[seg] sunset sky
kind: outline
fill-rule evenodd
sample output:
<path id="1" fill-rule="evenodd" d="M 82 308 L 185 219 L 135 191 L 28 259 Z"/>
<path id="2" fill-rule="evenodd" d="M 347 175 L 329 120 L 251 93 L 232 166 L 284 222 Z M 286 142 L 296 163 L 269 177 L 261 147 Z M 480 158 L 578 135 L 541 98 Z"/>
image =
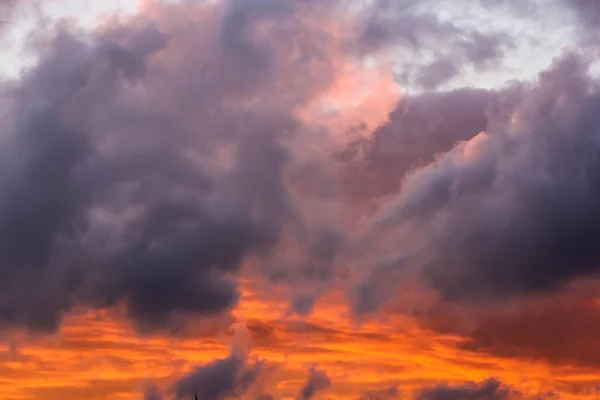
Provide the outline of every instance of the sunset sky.
<path id="1" fill-rule="evenodd" d="M 350 399 L 355 400 L 583 400 L 600 398 L 600 62 L 600 0 L 0 0 L 0 400 L 193 400 L 284 400 Z"/>

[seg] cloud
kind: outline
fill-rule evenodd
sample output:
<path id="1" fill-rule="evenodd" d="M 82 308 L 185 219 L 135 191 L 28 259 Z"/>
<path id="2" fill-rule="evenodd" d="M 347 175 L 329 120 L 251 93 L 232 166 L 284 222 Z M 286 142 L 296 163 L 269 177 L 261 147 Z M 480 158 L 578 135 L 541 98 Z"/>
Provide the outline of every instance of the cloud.
<path id="1" fill-rule="evenodd" d="M 401 193 L 376 218 L 375 226 L 391 228 L 413 226 L 415 239 L 424 250 L 415 250 L 424 258 L 421 278 L 448 300 L 489 300 L 513 295 L 545 292 L 557 289 L 574 278 L 597 273 L 598 257 L 596 242 L 598 221 L 597 194 L 597 164 L 593 149 L 597 147 L 598 125 L 594 110 L 598 107 L 597 85 L 586 73 L 586 62 L 575 55 L 569 55 L 556 62 L 523 97 L 511 118 L 505 117 L 489 124 L 486 134 L 481 134 L 451 151 L 429 166 L 415 171 L 403 181 Z"/>
<path id="2" fill-rule="evenodd" d="M 416 396 L 416 400 L 510 400 L 511 396 L 509 388 L 505 387 L 501 382 L 495 379 L 489 379 L 480 383 L 468 383 L 461 386 L 451 386 L 447 384 L 441 384 L 433 388 L 428 388 L 424 389 Z"/>
<path id="3" fill-rule="evenodd" d="M 215 400 L 242 394 L 253 384 L 261 370 L 261 363 L 246 365 L 246 360 L 238 354 L 231 353 L 227 358 L 216 360 L 198 368 L 176 381 L 170 389 L 170 392 L 174 395 L 176 399 L 192 399 L 195 392 L 200 400 Z"/>
<path id="4" fill-rule="evenodd" d="M 361 15 L 337 1 L 324 9 L 313 2 L 261 0 L 153 5 L 136 17 L 109 23 L 88 34 L 62 23 L 42 41 L 39 62 L 2 92 L 0 206 L 0 327 L 56 331 L 64 314 L 77 307 L 103 309 L 121 308 L 141 332 L 184 329 L 191 320 L 228 314 L 240 299 L 237 278 L 243 270 L 264 272 L 268 283 L 292 286 L 290 310 L 305 317 L 317 307 L 319 297 L 349 274 L 343 264 L 352 258 L 354 226 L 348 221 L 371 213 L 361 201 L 379 204 L 396 195 L 379 221 L 392 229 L 414 224 L 418 251 L 425 246 L 429 260 L 422 278 L 449 299 L 477 298 L 549 289 L 588 270 L 596 254 L 585 241 L 573 240 L 578 268 L 568 270 L 552 248 L 594 230 L 581 221 L 594 221 L 593 193 L 586 198 L 585 187 L 566 182 L 581 170 L 575 161 L 590 158 L 559 154 L 566 178 L 555 187 L 542 179 L 556 167 L 548 164 L 566 134 L 561 124 L 581 118 L 583 131 L 593 122 L 584 105 L 596 98 L 582 87 L 591 87 L 576 61 L 565 62 L 543 76 L 538 88 L 513 87 L 496 91 L 466 89 L 405 96 L 383 90 L 363 96 L 362 81 L 395 87 L 391 67 L 381 60 L 377 68 L 365 68 L 363 56 L 377 57 L 398 43 L 418 48 L 447 43 L 450 50 L 417 72 L 422 85 L 434 89 L 455 74 L 465 64 L 483 68 L 501 58 L 511 39 L 500 34 L 462 28 L 412 7 L 388 9 L 382 1 Z M 513 128 L 494 114 L 496 108 L 517 112 L 519 123 Z M 581 195 L 577 207 L 560 196 L 566 186 Z M 574 214 L 583 225 L 572 223 L 556 210 Z M 558 102 L 581 102 L 581 111 Z M 555 126 L 544 126 L 543 118 L 555 119 Z M 541 274 L 540 264 L 553 266 Z M 484 241 L 474 248 L 468 240 Z M 516 179 L 518 167 L 527 173 Z M 533 263 L 529 243 L 536 249 Z M 548 214 L 533 216 L 529 209 Z M 455 149 L 456 141 L 470 141 Z"/>
<path id="5" fill-rule="evenodd" d="M 9 19 L 18 2 L 17 0 L 0 0 L 0 22 L 1 26 L 9 22 Z"/>
<path id="6" fill-rule="evenodd" d="M 331 381 L 326 372 L 325 371 L 316 369 L 316 367 L 314 367 L 309 370 L 309 374 L 307 379 L 303 386 L 297 399 L 300 400 L 309 400 L 313 398 L 317 393 L 323 391 L 327 389 L 331 386 Z"/>
<path id="7" fill-rule="evenodd" d="M 240 208 L 230 211 L 223 207 L 219 216 L 208 200 L 193 201 L 207 192 L 209 180 L 203 171 L 178 157 L 175 148 L 162 145 L 149 125 L 134 115 L 146 111 L 116 106 L 113 102 L 123 101 L 125 88 L 143 80 L 147 72 L 147 58 L 168 44 L 167 36 L 148 26 L 119 29 L 119 42 L 109 32 L 90 47 L 67 31 L 59 31 L 47 56 L 24 80 L 15 97 L 13 116 L 3 130 L 8 133 L 2 180 L 4 190 L 0 210 L 0 236 L 1 268 L 7 277 L 1 321 L 5 324 L 24 324 L 32 328 L 55 329 L 61 314 L 80 300 L 103 308 L 124 301 L 131 316 L 140 326 L 166 324 L 172 311 L 206 314 L 223 310 L 235 303 L 236 292 L 220 274 L 235 271 L 245 251 L 268 237 Z M 237 160 L 245 175 L 250 171 L 243 165 L 252 154 L 252 146 L 246 146 Z M 267 146 L 259 150 L 268 153 L 275 150 Z M 24 292 L 29 292 L 27 302 L 22 297 Z"/>
<path id="8" fill-rule="evenodd" d="M 262 351 L 298 352 L 300 360 L 321 354 L 328 371 L 312 368 L 301 388 L 291 387 L 298 399 L 311 399 L 332 388 L 330 375 L 338 377 L 341 369 L 373 373 L 351 379 L 360 389 L 346 388 L 352 397 L 374 386 L 374 379 L 386 379 L 386 386 L 415 365 L 432 361 L 447 377 L 456 365 L 477 364 L 496 369 L 491 361 L 444 361 L 435 347 L 404 338 L 396 325 L 382 329 L 330 324 L 342 311 L 327 309 L 319 323 L 280 321 L 270 314 L 285 310 L 305 319 L 320 309 L 325 296 L 343 292 L 352 284 L 350 307 L 355 314 L 374 313 L 410 281 L 401 273 L 410 271 L 444 299 L 461 305 L 559 291 L 572 280 L 597 273 L 600 214 L 598 210 L 598 85 L 587 73 L 587 61 L 573 55 L 562 58 L 535 83 L 516 84 L 496 90 L 461 89 L 438 92 L 438 88 L 471 71 L 497 68 L 514 40 L 506 33 L 465 27 L 418 8 L 415 1 L 375 2 L 375 8 L 356 13 L 343 1 L 323 3 L 301 0 L 233 0 L 216 2 L 149 3 L 141 15 L 108 23 L 87 34 L 63 22 L 40 39 L 39 61 L 18 80 L 2 86 L 0 138 L 0 330 L 24 327 L 34 331 L 57 331 L 63 316 L 76 309 L 119 309 L 143 333 L 184 330 L 197 321 L 208 322 L 230 314 L 241 298 L 240 275 L 263 290 L 263 297 L 284 291 L 288 305 L 276 304 L 249 327 Z M 598 357 L 592 346 L 597 310 L 591 299 L 526 305 L 516 314 L 470 314 L 476 328 L 426 326 L 461 337 L 457 351 L 548 361 L 555 365 L 597 366 Z M 279 394 L 258 385 L 267 363 L 250 357 L 244 343 L 236 343 L 229 354 L 180 374 L 166 391 L 147 385 L 145 400 L 191 399 L 196 391 L 200 400 L 242 396 L 268 400 Z M 502 382 L 492 379 L 483 382 L 426 388 L 417 394 L 417 400 L 514 400 L 520 395 Z M 121 355 L 131 342 L 110 345 L 111 332 L 104 339 L 64 341 L 72 350 L 108 346 L 115 366 L 135 364 Z M 149 360 L 138 354 L 135 380 L 90 382 L 103 397 L 135 387 Z M 400 94 L 387 57 L 397 51 L 427 55 L 416 59 L 401 57 L 399 79 L 428 93 Z M 391 342 L 400 349 L 421 346 L 415 360 L 388 357 Z M 395 387 L 363 393 L 363 399 L 390 399 L 400 396 Z M 74 379 L 71 386 L 44 389 L 57 395 L 87 392 Z M 165 343 L 154 351 L 153 365 L 160 365 L 171 351 Z M 437 378 L 432 374 L 405 379 L 414 387 Z M 539 325 L 556 327 L 551 333 L 540 332 Z M 182 368 L 179 357 L 167 368 Z"/>
<path id="9" fill-rule="evenodd" d="M 332 86 L 343 90 L 346 83 L 337 80 L 356 60 L 344 54 L 347 26 L 336 32 L 325 22 L 331 16 L 306 1 L 262 1 L 156 5 L 132 19 L 109 23 L 88 34 L 62 23 L 43 37 L 39 62 L 3 92 L 1 132 L 3 162 L 0 182 L 0 273 L 4 276 L 0 301 L 0 327 L 24 326 L 33 330 L 56 331 L 63 315 L 76 306 L 102 308 L 122 307 L 141 332 L 183 328 L 190 318 L 226 314 L 239 300 L 235 277 L 250 254 L 266 257 L 285 237 L 292 236 L 309 261 L 329 269 L 335 240 L 303 246 L 301 237 L 321 237 L 303 224 L 297 208 L 298 196 L 292 197 L 295 176 L 321 179 L 326 170 L 309 172 L 331 156 L 325 149 L 344 141 L 342 133 L 312 117 Z M 309 147 L 316 137 L 321 137 L 319 152 Z"/>
<path id="10" fill-rule="evenodd" d="M 431 12 L 431 7 L 440 6 L 431 0 L 429 9 L 423 1 L 418 3 L 407 1 L 376 1 L 375 6 L 371 8 L 362 33 L 362 42 L 364 47 L 372 51 L 380 46 L 392 46 L 401 52 L 405 51 L 407 61 L 400 61 L 401 69 L 399 76 L 402 82 L 426 90 L 434 89 L 471 69 L 482 70 L 498 66 L 506 51 L 515 45 L 510 33 L 486 31 L 482 29 L 470 29 L 462 25 L 453 23 L 447 18 L 443 18 L 437 13 Z M 474 6 L 472 2 L 463 6 L 468 7 Z"/>
<path id="11" fill-rule="evenodd" d="M 250 343 L 248 333 L 243 325 L 238 324 L 234 327 L 235 331 L 230 353 L 227 357 L 214 360 L 208 363 L 196 367 L 191 371 L 176 379 L 167 390 L 168 398 L 177 400 L 198 398 L 200 400 L 215 400 L 241 396 L 247 392 L 249 388 L 255 384 L 261 374 L 265 373 L 265 361 L 250 358 Z M 159 391 L 153 390 L 154 396 L 161 396 Z"/>
<path id="12" fill-rule="evenodd" d="M 457 142 L 470 139 L 486 128 L 490 112 L 502 105 L 502 98 L 507 96 L 504 92 L 500 92 L 466 88 L 445 92 L 437 92 L 403 96 L 395 110 L 391 114 L 388 122 L 375 130 L 370 138 L 358 141 L 348 147 L 345 154 L 347 175 L 344 177 L 347 193 L 353 200 L 368 201 L 399 192 L 403 177 L 413 169 L 425 166 L 434 160 L 437 155 L 451 150 Z"/>
<path id="13" fill-rule="evenodd" d="M 597 44 L 600 33 L 597 26 L 600 22 L 600 8 L 596 2 L 583 0 L 557 0 L 554 8 L 556 8 L 560 13 L 569 17 L 575 34 L 576 47 L 583 49 L 590 54 L 593 53 L 597 55 L 598 48 Z"/>
<path id="14" fill-rule="evenodd" d="M 536 394 L 526 394 L 510 386 L 495 378 L 490 378 L 479 382 L 469 382 L 459 385 L 451 385 L 447 383 L 441 383 L 434 387 L 428 387 L 421 390 L 415 395 L 415 400 L 549 400 L 558 398 L 554 392 L 540 392 Z"/>
<path id="15" fill-rule="evenodd" d="M 541 298 L 521 299 L 517 302 L 499 305 L 492 307 L 488 306 L 472 309 L 467 313 L 462 313 L 458 310 L 447 305 L 439 304 L 424 312 L 420 312 L 418 316 L 423 326 L 441 333 L 449 333 L 461 337 L 458 348 L 480 354 L 488 354 L 498 357 L 548 363 L 556 368 L 571 366 L 586 368 L 594 368 L 600 365 L 600 354 L 593 345 L 600 321 L 600 311 L 596 303 L 597 282 L 592 281 L 585 284 L 578 282 L 567 289 L 565 293 L 549 295 Z"/>
<path id="16" fill-rule="evenodd" d="M 564 0 L 566 4 L 574 10 L 576 14 L 584 24 L 587 29 L 594 30 L 600 22 L 600 7 L 597 2 L 582 0 Z"/>
<path id="17" fill-rule="evenodd" d="M 144 389 L 143 399 L 146 400 L 163 400 L 163 397 L 158 388 L 154 385 L 150 383 L 147 383 Z"/>
<path id="18" fill-rule="evenodd" d="M 308 370 L 308 376 L 306 380 L 303 384 L 297 397 L 297 400 L 309 400 L 315 397 L 319 393 L 325 391 L 331 387 L 331 381 L 326 372 L 326 371 L 317 369 L 315 366 Z M 256 397 L 256 400 L 273 400 L 275 397 L 269 394 L 263 393 Z"/>

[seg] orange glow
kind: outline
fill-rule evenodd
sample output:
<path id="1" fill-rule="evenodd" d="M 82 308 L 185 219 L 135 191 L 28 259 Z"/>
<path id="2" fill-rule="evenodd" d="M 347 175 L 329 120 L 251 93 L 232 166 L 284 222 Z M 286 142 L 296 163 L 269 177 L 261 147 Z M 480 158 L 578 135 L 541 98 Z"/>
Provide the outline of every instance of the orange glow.
<path id="1" fill-rule="evenodd" d="M 265 300 L 247 290 L 234 314 L 246 323 L 252 339 L 252 353 L 276 366 L 264 384 L 278 398 L 294 398 L 303 383 L 308 368 L 315 363 L 327 371 L 333 382 L 328 398 L 339 399 L 356 398 L 366 391 L 386 388 L 396 384 L 404 394 L 443 380 L 453 383 L 497 377 L 527 393 L 534 393 L 541 388 L 561 393 L 565 399 L 592 399 L 582 388 L 599 379 L 600 374 L 583 368 L 552 367 L 545 363 L 496 357 L 460 350 L 458 346 L 463 338 L 437 334 L 420 328 L 409 318 L 393 317 L 386 321 L 366 322 L 358 327 L 344 317 L 345 307 L 332 299 L 322 302 L 313 316 L 302 321 L 282 318 L 285 305 L 275 300 Z M 223 357 L 228 353 L 231 331 L 174 339 L 158 338 L 143 338 L 134 333 L 113 311 L 71 315 L 67 318 L 60 333 L 52 337 L 21 338 L 16 346 L 5 343 L 0 363 L 4 378 L 0 382 L 0 398 L 7 400 L 43 399 L 47 400 L 104 399 L 139 399 L 144 380 L 151 379 L 163 387 L 196 364 Z"/>

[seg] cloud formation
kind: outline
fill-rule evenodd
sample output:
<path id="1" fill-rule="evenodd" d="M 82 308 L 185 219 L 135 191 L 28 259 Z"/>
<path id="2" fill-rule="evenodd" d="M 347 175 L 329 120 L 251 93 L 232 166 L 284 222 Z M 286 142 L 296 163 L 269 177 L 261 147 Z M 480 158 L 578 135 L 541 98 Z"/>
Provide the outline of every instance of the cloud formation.
<path id="1" fill-rule="evenodd" d="M 248 363 L 247 354 L 237 354 L 238 350 L 234 349 L 227 358 L 216 360 L 205 365 L 199 367 L 177 380 L 168 391 L 173 394 L 175 399 L 192 399 L 195 394 L 199 400 L 215 400 L 240 396 L 255 382 L 261 370 L 262 362 Z"/>
<path id="2" fill-rule="evenodd" d="M 296 398 L 299 400 L 309 400 L 313 398 L 317 393 L 325 390 L 331 386 L 331 381 L 326 372 L 322 370 L 318 370 L 315 366 L 309 370 L 308 378 L 302 387 L 299 396 Z"/>
<path id="3" fill-rule="evenodd" d="M 598 275 L 600 235 L 599 90 L 591 52 L 567 50 L 535 82 L 514 82 L 492 90 L 465 88 L 440 90 L 472 73 L 498 69 L 518 41 L 506 31 L 468 24 L 431 9 L 437 4 L 467 7 L 467 2 L 375 1 L 368 5 L 345 1 L 317 2 L 301 0 L 224 0 L 216 2 L 144 3 L 139 15 L 107 21 L 101 26 L 86 32 L 65 21 L 32 39 L 40 59 L 17 79 L 2 84 L 0 111 L 0 331 L 56 332 L 72 311 L 121 313 L 139 334 L 181 333 L 192 325 L 242 315 L 238 308 L 251 291 L 276 311 L 255 310 L 252 331 L 261 351 L 321 355 L 330 365 L 311 369 L 286 393 L 307 400 L 336 389 L 339 369 L 330 370 L 333 356 L 344 355 L 343 368 L 367 369 L 358 356 L 370 355 L 386 367 L 371 373 L 387 377 L 377 391 L 370 376 L 355 379 L 363 386 L 346 394 L 355 398 L 385 399 L 415 390 L 417 400 L 513 400 L 522 395 L 498 380 L 415 389 L 453 376 L 410 377 L 391 387 L 413 364 L 431 364 L 442 370 L 485 364 L 485 377 L 498 370 L 490 360 L 522 359 L 556 366 L 598 367 L 598 355 L 575 341 L 592 346 L 597 323 L 596 296 L 559 298 L 572 282 Z M 280 393 L 256 385 L 267 364 L 251 358 L 245 345 L 236 344 L 229 354 L 168 377 L 174 382 L 164 390 L 147 385 L 145 399 L 218 399 L 241 396 L 272 400 Z M 389 360 L 396 340 L 403 313 L 417 318 L 414 330 L 425 328 L 456 336 L 435 358 L 427 343 L 425 361 Z M 355 317 L 390 318 L 388 330 L 335 325 L 330 321 Z M 587 33 L 594 32 L 594 8 L 576 0 L 562 2 L 577 13 Z M 531 2 L 505 2 L 504 6 L 470 1 L 468 11 L 508 7 L 521 17 L 534 9 Z M 470 329 L 434 320 L 447 309 L 466 319 Z M 126 382 L 96 382 L 104 393 L 138 383 L 134 378 Z M 327 338 L 329 345 L 295 342 L 290 335 Z M 369 348 L 362 353 L 334 347 L 339 340 L 350 348 L 356 340 Z M 324 303 L 340 301 L 339 309 L 323 314 Z M 56 395 L 82 389 L 49 388 Z M 440 361 L 456 353 L 472 358 Z M 504 306 L 515 314 L 490 313 Z M 555 327 L 551 333 L 540 332 L 540 325 Z M 79 349 L 95 345 L 80 339 Z"/>
<path id="4" fill-rule="evenodd" d="M 400 194 L 376 219 L 375 226 L 417 225 L 422 231 L 424 265 L 421 277 L 449 300 L 491 299 L 518 294 L 542 292 L 559 288 L 571 279 L 597 272 L 598 258 L 596 242 L 598 221 L 595 147 L 598 129 L 594 111 L 598 106 L 597 83 L 586 74 L 587 63 L 578 56 L 570 55 L 558 61 L 551 69 L 540 76 L 540 81 L 524 94 L 511 117 L 489 124 L 487 130 L 454 149 L 426 168 L 417 170 L 405 179 Z"/>
<path id="5" fill-rule="evenodd" d="M 423 279 L 448 299 L 489 298 L 559 287 L 563 281 L 595 270 L 593 158 L 595 83 L 586 73 L 586 62 L 569 55 L 541 76 L 539 84 L 488 91 L 466 89 L 408 96 L 400 101 L 388 118 L 359 105 L 358 119 L 342 116 L 357 105 L 343 105 L 335 94 L 356 95 L 354 76 L 379 76 L 385 72 L 360 66 L 363 55 L 376 55 L 404 40 L 420 48 L 429 40 L 451 40 L 473 64 L 498 56 L 498 45 L 508 42 L 476 31 L 462 32 L 453 24 L 414 8 L 375 2 L 373 8 L 355 13 L 342 2 L 333 2 L 323 11 L 309 1 L 266 1 L 205 4 L 151 5 L 145 13 L 124 22 L 112 22 L 90 34 L 79 33 L 60 25 L 48 41 L 37 65 L 4 92 L 2 198 L 0 204 L 0 266 L 6 277 L 0 312 L 2 325 L 56 330 L 63 314 L 76 306 L 107 308 L 122 306 L 140 330 L 178 329 L 191 316 L 212 316 L 230 311 L 239 297 L 235 279 L 250 256 L 258 257 L 270 280 L 332 282 L 339 274 L 337 258 L 353 244 L 343 215 L 320 222 L 328 207 L 365 215 L 355 200 L 377 200 L 397 193 L 378 213 L 376 225 L 402 229 L 410 225 L 421 238 L 416 251 L 426 248 Z M 315 308 L 315 290 L 293 292 L 291 311 L 305 316 Z M 372 134 L 353 136 L 367 121 Z M 294 249 L 292 268 L 280 256 Z M 386 107 L 393 97 L 381 92 Z M 341 108 L 328 114 L 327 107 Z"/>
<path id="6" fill-rule="evenodd" d="M 473 29 L 454 23 L 451 19 L 442 17 L 437 13 L 432 11 L 438 4 L 434 1 L 413 2 L 401 0 L 399 1 L 375 1 L 375 6 L 369 10 L 370 15 L 362 33 L 362 45 L 368 49 L 391 46 L 402 54 L 410 55 L 410 61 L 401 62 L 401 71 L 398 75 L 402 83 L 409 84 L 427 90 L 432 90 L 456 77 L 467 69 L 484 70 L 497 64 L 503 57 L 505 52 L 514 45 L 512 37 L 504 32 Z M 466 2 L 459 6 L 472 7 L 474 2 Z"/>
<path id="7" fill-rule="evenodd" d="M 464 385 L 456 386 L 451 386 L 447 384 L 441 384 L 435 387 L 422 390 L 421 393 L 416 396 L 416 400 L 509 400 L 517 397 L 512 397 L 510 389 L 505 386 L 499 381 L 495 379 L 490 379 L 479 383 L 468 383 Z"/>
<path id="8" fill-rule="evenodd" d="M 13 87 L 6 87 L 3 97 L 2 139 L 3 143 L 2 194 L 0 201 L 0 269 L 3 275 L 0 321 L 3 327 L 25 326 L 35 330 L 56 330 L 63 314 L 78 305 L 106 308 L 122 306 L 141 331 L 178 327 L 191 315 L 210 316 L 228 311 L 239 298 L 234 277 L 249 253 L 263 256 L 281 240 L 284 229 L 292 230 L 298 238 L 304 228 L 290 195 L 290 173 L 310 178 L 309 168 L 323 156 L 311 156 L 308 146 L 320 129 L 311 120 L 315 102 L 332 86 L 352 59 L 341 55 L 347 40 L 343 33 L 314 25 L 327 14 L 315 13 L 315 6 L 305 2 L 240 1 L 214 4 L 152 5 L 147 13 L 85 35 L 63 24 L 47 39 L 39 62 Z M 330 257 L 317 247 L 315 257 Z M 298 151 L 305 160 L 297 160 Z"/>
<path id="9" fill-rule="evenodd" d="M 457 142 L 471 139 L 486 128 L 490 109 L 504 107 L 502 97 L 509 97 L 495 91 L 477 90 L 465 88 L 444 92 L 436 92 L 403 96 L 385 124 L 376 129 L 370 138 L 359 140 L 349 146 L 346 151 L 347 165 L 346 187 L 353 200 L 368 201 L 399 192 L 404 175 L 415 168 L 423 167 L 434 161 L 436 156 L 452 149 Z"/>
<path id="10" fill-rule="evenodd" d="M 260 375 L 267 372 L 264 360 L 252 359 L 250 355 L 250 341 L 245 326 L 238 324 L 236 327 L 229 355 L 221 359 L 216 359 L 203 365 L 197 366 L 190 371 L 179 377 L 167 388 L 165 395 L 168 399 L 181 400 L 193 399 L 204 400 L 216 400 L 242 396 L 256 383 Z M 146 389 L 144 395 L 145 400 L 163 399 L 163 394 L 151 383 Z"/>

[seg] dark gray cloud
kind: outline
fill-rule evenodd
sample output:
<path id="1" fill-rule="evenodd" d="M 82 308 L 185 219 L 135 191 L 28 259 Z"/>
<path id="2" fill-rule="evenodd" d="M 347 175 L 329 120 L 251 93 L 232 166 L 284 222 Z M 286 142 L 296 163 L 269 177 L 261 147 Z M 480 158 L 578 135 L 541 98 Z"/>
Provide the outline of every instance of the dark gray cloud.
<path id="1" fill-rule="evenodd" d="M 139 331 L 183 328 L 190 318 L 226 314 L 238 301 L 236 278 L 248 257 L 256 255 L 271 282 L 303 283 L 302 292 L 293 291 L 292 311 L 310 314 L 319 294 L 337 277 L 339 257 L 349 246 L 347 227 L 314 211 L 314 203 L 338 202 L 341 210 L 348 198 L 333 190 L 345 184 L 353 203 L 396 193 L 406 172 L 432 160 L 436 153 L 447 151 L 457 141 L 471 138 L 488 124 L 487 112 L 502 103 L 498 92 L 467 90 L 406 97 L 392 114 L 390 123 L 374 131 L 372 140 L 357 141 L 334 161 L 333 143 L 340 137 L 322 135 L 322 126 L 312 126 L 304 111 L 316 109 L 312 101 L 327 92 L 348 60 L 357 62 L 355 48 L 373 53 L 393 43 L 405 42 L 414 48 L 450 39 L 451 58 L 438 57 L 438 66 L 420 71 L 429 88 L 437 86 L 436 76 L 465 62 L 477 66 L 500 57 L 509 40 L 500 36 L 462 30 L 432 14 L 419 14 L 413 7 L 395 8 L 389 14 L 381 2 L 354 26 L 340 28 L 343 34 L 328 28 L 328 21 L 341 21 L 343 1 L 326 8 L 306 0 L 221 1 L 216 4 L 193 2 L 158 6 L 156 14 L 144 14 L 124 22 L 107 24 L 88 34 L 61 23 L 43 38 L 38 62 L 17 81 L 6 85 L 2 91 L 0 207 L 0 327 L 24 326 L 36 330 L 56 330 L 63 314 L 76 306 L 102 308 L 122 306 Z M 292 265 L 274 268 L 270 262 L 284 239 L 300 249 Z M 340 168 L 348 179 L 337 181 Z"/>
<path id="2" fill-rule="evenodd" d="M 335 78 L 314 79 L 307 65 L 313 66 L 318 44 L 306 37 L 305 60 L 292 60 L 282 53 L 304 28 L 300 22 L 279 32 L 302 2 L 263 2 L 224 2 L 217 5 L 181 4 L 168 6 L 156 17 L 142 15 L 126 23 L 106 26 L 88 35 L 61 24 L 45 40 L 38 63 L 4 90 L 0 137 L 3 141 L 0 180 L 0 327 L 18 325 L 37 330 L 55 330 L 63 314 L 75 305 L 104 308 L 122 305 L 138 328 L 146 331 L 179 327 L 189 316 L 210 316 L 228 311 L 236 303 L 238 294 L 234 279 L 248 253 L 264 254 L 278 242 L 284 225 L 299 225 L 284 179 L 290 159 L 289 140 L 300 125 L 291 110 L 311 99 L 312 94 Z M 252 32 L 258 22 L 277 22 L 267 38 L 255 39 Z M 205 19 L 205 23 L 188 25 L 184 21 L 191 16 Z M 326 250 L 315 249 L 316 257 L 327 262 Z M 332 60 L 320 55 L 325 70 Z"/>
<path id="3" fill-rule="evenodd" d="M 512 399 L 510 389 L 502 384 L 501 382 L 495 379 L 490 379 L 479 383 L 469 383 L 459 386 L 452 386 L 445 384 L 441 384 L 433 388 L 427 388 L 423 390 L 416 396 L 416 400 L 508 400 Z"/>
<path id="4" fill-rule="evenodd" d="M 194 393 L 198 396 L 198 400 L 216 400 L 239 396 L 245 392 L 256 380 L 261 370 L 262 363 L 257 363 L 248 365 L 246 360 L 238 354 L 230 354 L 227 358 L 216 360 L 199 367 L 175 382 L 169 391 L 177 400 L 190 399 L 194 399 Z"/>
<path id="5" fill-rule="evenodd" d="M 323 391 L 327 389 L 331 386 L 331 380 L 328 376 L 326 372 L 327 371 L 319 370 L 315 367 L 314 367 L 309 370 L 309 374 L 307 379 L 302 388 L 297 398 L 299 400 L 309 400 L 313 398 L 317 393 Z"/>
<path id="6" fill-rule="evenodd" d="M 15 96 L 14 113 L 3 125 L 3 133 L 7 142 L 3 150 L 2 186 L 3 190 L 0 206 L 0 269 L 4 275 L 0 317 L 3 324 L 22 323 L 38 328 L 56 328 L 59 312 L 68 308 L 72 300 L 69 296 L 80 280 L 69 263 L 77 263 L 76 258 L 54 266 L 53 254 L 60 246 L 71 247 L 60 240 L 73 236 L 84 222 L 84 209 L 91 199 L 76 176 L 75 168 L 92 152 L 87 138 L 75 127 L 71 128 L 62 122 L 62 113 L 76 91 L 84 86 L 90 70 L 77 59 L 83 49 L 69 34 L 59 33 L 54 45 L 54 53 L 25 80 Z M 124 66 L 119 60 L 100 50 L 100 57 L 115 71 L 121 71 Z"/>
<path id="7" fill-rule="evenodd" d="M 292 300 L 291 307 L 291 311 L 296 314 L 302 316 L 310 315 L 313 309 L 315 304 L 315 300 L 314 296 L 307 294 L 297 294 Z"/>
<path id="8" fill-rule="evenodd" d="M 174 400 L 218 400 L 239 397 L 245 394 L 257 381 L 261 375 L 267 372 L 265 362 L 261 360 L 250 358 L 249 338 L 245 329 L 241 326 L 236 328 L 230 353 L 227 357 L 214 360 L 205 364 L 197 366 L 190 371 L 179 377 L 162 393 L 151 383 L 145 387 L 145 400 L 159 400 L 164 397 Z"/>
<path id="9" fill-rule="evenodd" d="M 526 394 L 494 378 L 490 378 L 479 382 L 469 382 L 458 385 L 451 385 L 447 383 L 442 383 L 434 387 L 424 388 L 417 393 L 414 398 L 416 400 L 550 400 L 559 398 L 554 392 L 541 392 L 534 394 Z"/>
<path id="10" fill-rule="evenodd" d="M 597 83 L 586 75 L 586 62 L 572 54 L 560 60 L 549 70 L 541 74 L 539 83 L 532 86 L 519 103 L 512 122 L 505 120 L 489 124 L 487 133 L 450 152 L 434 164 L 416 171 L 405 179 L 401 194 L 380 217 L 379 223 L 385 226 L 416 224 L 425 228 L 423 235 L 425 265 L 422 271 L 423 279 L 441 292 L 444 298 L 453 300 L 490 299 L 524 293 L 533 293 L 557 289 L 573 278 L 596 273 L 598 264 L 599 212 L 598 205 L 598 160 L 596 153 L 599 141 L 600 124 L 595 115 L 600 103 Z"/>
<path id="11" fill-rule="evenodd" d="M 249 239 L 252 224 L 245 216 L 234 215 L 220 219 L 201 202 L 192 202 L 191 198 L 205 192 L 207 179 L 192 168 L 176 162 L 168 152 L 144 155 L 127 153 L 125 136 L 95 137 L 103 129 L 124 129 L 117 125 L 119 116 L 113 114 L 115 126 L 93 126 L 93 109 L 111 108 L 109 96 L 117 94 L 121 85 L 132 84 L 145 77 L 145 58 L 166 45 L 166 37 L 149 27 L 139 30 L 123 31 L 122 44 L 104 36 L 92 48 L 67 32 L 59 32 L 47 57 L 24 79 L 14 102 L 14 119 L 7 128 L 9 135 L 2 180 L 4 190 L 0 210 L 0 237 L 1 269 L 5 277 L 0 320 L 5 324 L 23 324 L 33 328 L 56 329 L 61 314 L 77 301 L 89 301 L 98 306 L 111 306 L 124 301 L 131 316 L 138 323 L 165 323 L 169 313 L 175 311 L 209 313 L 224 309 L 235 301 L 235 290 L 219 277 L 218 271 L 234 272 L 241 255 L 260 234 Z M 111 207 L 124 206 L 140 210 L 139 218 L 123 223 L 121 232 L 105 232 L 121 243 L 116 251 L 109 250 L 91 259 L 84 236 L 94 230 L 94 211 L 109 213 Z M 108 155 L 98 150 L 102 139 L 122 141 L 125 145 Z M 95 241 L 93 253 L 102 251 L 101 243 Z M 188 193 L 176 200 L 174 190 Z M 144 162 L 154 162 L 154 168 L 144 169 Z M 107 203 L 109 199 L 122 205 Z M 121 190 L 129 184 L 131 190 Z"/>

